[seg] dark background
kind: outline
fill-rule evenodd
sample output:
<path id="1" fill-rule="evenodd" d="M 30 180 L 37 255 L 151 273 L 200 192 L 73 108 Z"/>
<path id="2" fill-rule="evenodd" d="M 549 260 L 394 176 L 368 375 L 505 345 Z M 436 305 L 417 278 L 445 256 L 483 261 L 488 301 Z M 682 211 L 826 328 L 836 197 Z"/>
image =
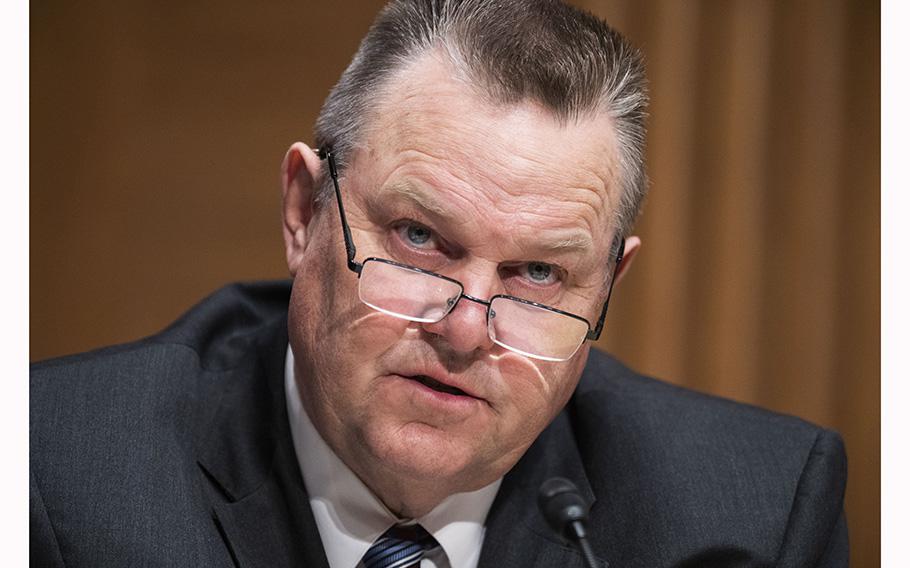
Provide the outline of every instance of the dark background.
<path id="1" fill-rule="evenodd" d="M 631 273 L 615 293 L 602 346 L 640 370 L 680 384 L 797 415 L 840 431 L 846 440 L 850 471 L 847 499 L 854 567 L 879 566 L 880 498 L 880 170 L 879 3 L 857 0 L 770 1 L 591 0 L 577 3 L 606 18 L 642 48 L 648 60 L 653 100 L 648 153 L 652 190 L 638 231 L 645 244 Z M 47 0 L 30 4 L 30 359 L 35 360 L 134 339 L 157 331 L 210 291 L 230 281 L 287 276 L 280 230 L 279 162 L 294 140 L 308 141 L 320 104 L 348 61 L 382 2 L 199 1 L 195 2 Z"/>

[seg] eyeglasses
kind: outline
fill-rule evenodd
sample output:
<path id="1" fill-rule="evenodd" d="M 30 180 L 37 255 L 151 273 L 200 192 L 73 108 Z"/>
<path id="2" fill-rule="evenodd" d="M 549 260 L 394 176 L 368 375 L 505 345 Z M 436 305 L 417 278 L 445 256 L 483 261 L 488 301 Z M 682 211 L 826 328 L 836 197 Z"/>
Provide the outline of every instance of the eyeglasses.
<path id="1" fill-rule="evenodd" d="M 465 294 L 463 283 L 440 274 L 384 258 L 370 257 L 359 263 L 355 261 L 356 250 L 346 218 L 338 181 L 337 167 L 331 149 L 323 148 L 316 151 L 319 157 L 328 161 L 329 171 L 334 187 L 344 238 L 348 268 L 359 276 L 359 299 L 368 306 L 382 313 L 412 322 L 433 323 L 441 321 L 464 299 L 485 306 L 487 314 L 487 331 L 491 341 L 504 348 L 528 357 L 548 361 L 564 361 L 570 359 L 586 340 L 597 340 L 601 334 L 614 282 L 623 257 L 624 239 L 620 239 L 607 297 L 596 325 L 593 329 L 585 318 L 553 307 L 510 295 L 498 294 L 486 300 Z"/>

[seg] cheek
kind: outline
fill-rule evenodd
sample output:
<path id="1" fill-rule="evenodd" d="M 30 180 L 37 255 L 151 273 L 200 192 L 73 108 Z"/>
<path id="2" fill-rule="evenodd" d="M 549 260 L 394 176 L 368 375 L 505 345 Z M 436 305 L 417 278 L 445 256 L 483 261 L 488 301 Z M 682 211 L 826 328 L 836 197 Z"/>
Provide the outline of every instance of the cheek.
<path id="1" fill-rule="evenodd" d="M 340 270 L 330 262 L 316 259 L 295 277 L 289 313 L 289 337 L 295 355 L 299 386 L 308 412 L 322 435 L 336 450 L 357 437 L 352 432 L 368 413 L 373 395 L 370 385 L 377 375 L 376 362 L 380 355 L 397 342 L 405 332 L 409 322 L 380 314 L 361 303 L 357 294 L 357 276 L 342 265 Z"/>
<path id="2" fill-rule="evenodd" d="M 344 350 L 355 361 L 365 364 L 369 364 L 375 361 L 399 341 L 405 333 L 409 325 L 408 321 L 392 317 L 375 311 L 355 299 L 357 304 L 343 317 L 344 323 L 340 324 L 341 338 L 339 348 Z"/>
<path id="3" fill-rule="evenodd" d="M 327 326 L 332 326 L 333 316 L 344 302 L 346 282 L 333 287 L 330 283 L 338 280 L 337 263 L 330 262 L 330 247 L 322 246 L 308 248 L 295 275 L 289 309 L 289 335 L 297 360 L 302 363 L 315 356 L 318 343 L 317 338 L 327 332 Z"/>
<path id="4" fill-rule="evenodd" d="M 333 251 L 318 250 L 303 267 L 295 279 L 289 316 L 289 334 L 299 366 L 313 381 L 323 400 L 331 400 L 333 408 L 345 404 L 344 399 L 364 386 L 374 375 L 373 364 L 377 357 L 400 339 L 408 325 L 407 321 L 387 316 L 373 310 L 359 301 L 357 276 L 340 262 L 331 262 Z"/>
<path id="5" fill-rule="evenodd" d="M 579 366 L 574 360 L 566 363 L 549 363 L 532 361 L 522 357 L 508 354 L 499 362 L 499 370 L 506 388 L 504 408 L 499 409 L 504 418 L 504 424 L 518 435 L 533 440 L 550 422 L 568 401 L 578 382 Z"/>
<path id="6" fill-rule="evenodd" d="M 297 342 L 319 368 L 344 366 L 350 368 L 368 363 L 400 339 L 408 325 L 407 321 L 396 319 L 377 312 L 362 304 L 356 294 L 356 289 L 338 286 L 331 290 L 325 290 L 322 295 L 305 294 L 296 315 L 290 322 L 290 333 L 299 330 Z"/>

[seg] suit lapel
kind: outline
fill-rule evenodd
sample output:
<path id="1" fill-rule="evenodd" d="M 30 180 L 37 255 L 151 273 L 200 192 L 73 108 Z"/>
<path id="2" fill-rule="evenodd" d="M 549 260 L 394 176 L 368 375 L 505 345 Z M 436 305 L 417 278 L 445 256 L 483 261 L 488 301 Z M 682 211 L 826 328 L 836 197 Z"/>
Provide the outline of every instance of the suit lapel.
<path id="1" fill-rule="evenodd" d="M 292 481 L 278 473 L 269 476 L 261 486 L 251 494 L 238 501 L 213 503 L 213 516 L 220 525 L 224 537 L 238 565 L 243 568 L 290 567 L 328 567 L 324 552 L 306 494 L 301 488 L 290 486 Z"/>
<path id="2" fill-rule="evenodd" d="M 581 554 L 567 541 L 554 534 L 539 511 L 537 503 L 538 489 L 545 480 L 555 476 L 564 477 L 574 482 L 589 504 L 595 500 L 573 437 L 567 413 L 563 411 L 538 438 L 510 472 L 505 477 L 487 520 L 485 537 L 478 568 L 494 568 L 503 566 L 581 568 L 585 566 Z M 607 567 L 608 563 L 600 559 L 600 566 Z"/>
<path id="3" fill-rule="evenodd" d="M 216 392 L 220 401 L 212 425 L 198 455 L 198 462 L 203 471 L 212 508 L 212 517 L 235 562 L 242 568 L 296 566 L 328 567 L 324 552 L 302 479 L 291 439 L 285 401 L 283 365 L 287 343 L 286 322 L 248 346 L 249 350 L 237 359 L 244 361 L 241 366 L 219 374 L 215 379 L 225 387 Z"/>

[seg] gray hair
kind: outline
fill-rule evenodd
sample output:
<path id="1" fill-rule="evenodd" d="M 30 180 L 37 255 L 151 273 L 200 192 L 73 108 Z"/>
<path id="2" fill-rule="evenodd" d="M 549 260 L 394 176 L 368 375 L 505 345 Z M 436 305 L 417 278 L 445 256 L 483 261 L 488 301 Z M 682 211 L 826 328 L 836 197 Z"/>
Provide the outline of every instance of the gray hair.
<path id="1" fill-rule="evenodd" d="M 639 212 L 648 185 L 643 163 L 648 99 L 642 55 L 611 27 L 591 14 L 557 0 L 394 0 L 380 12 L 351 62 L 327 98 L 315 126 L 316 147 L 332 147 L 340 171 L 345 168 L 378 103 L 377 99 L 396 71 L 435 48 L 445 49 L 456 66 L 488 97 L 497 103 L 537 102 L 564 122 L 599 112 L 606 112 L 615 124 L 622 194 L 614 222 L 622 236 L 629 233 Z M 325 199 L 331 187 L 325 183 L 317 199 Z"/>

